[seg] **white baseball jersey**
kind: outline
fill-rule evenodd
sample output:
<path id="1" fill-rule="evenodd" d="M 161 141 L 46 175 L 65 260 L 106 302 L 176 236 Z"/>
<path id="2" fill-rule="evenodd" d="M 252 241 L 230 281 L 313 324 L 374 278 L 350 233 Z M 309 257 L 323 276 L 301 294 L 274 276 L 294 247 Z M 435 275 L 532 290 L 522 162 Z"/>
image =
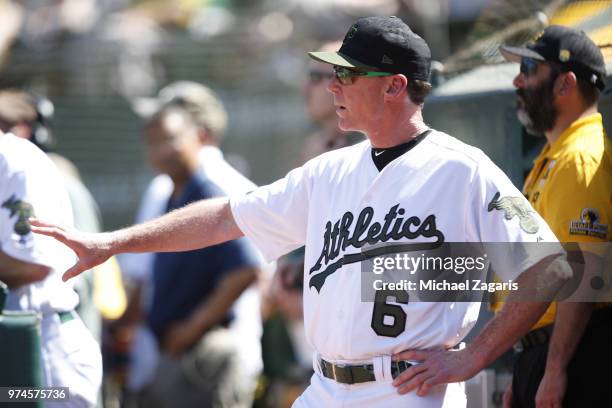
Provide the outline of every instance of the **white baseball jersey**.
<path id="1" fill-rule="evenodd" d="M 306 245 L 304 283 L 304 322 L 308 338 L 321 357 L 329 361 L 341 363 L 361 363 L 409 349 L 421 349 L 435 347 L 452 347 L 460 342 L 477 320 L 480 303 L 409 302 L 401 305 L 406 317 L 394 336 L 377 335 L 373 314 L 374 302 L 361 302 L 361 270 L 359 262 L 349 263 L 343 256 L 358 253 L 366 245 L 375 245 L 382 242 L 534 242 L 538 240 L 557 241 L 548 227 L 535 212 L 529 215 L 540 225 L 537 233 L 528 232 L 519 225 L 519 216 L 507 220 L 503 211 L 490 211 L 488 207 L 498 192 L 500 197 L 520 197 L 528 207 L 527 202 L 502 171 L 498 169 L 484 153 L 443 133 L 434 131 L 417 145 L 379 171 L 372 162 L 370 141 L 321 155 L 289 173 L 285 178 L 244 196 L 231 199 L 231 209 L 239 227 L 259 248 L 267 259 L 271 260 L 302 245 Z M 540 259 L 532 258 L 499 274 L 514 277 Z"/>
<path id="2" fill-rule="evenodd" d="M 70 202 L 58 171 L 47 156 L 30 142 L 10 134 L 0 135 L 0 247 L 3 252 L 17 259 L 28 262 L 45 265 L 53 269 L 46 279 L 9 292 L 7 303 L 7 310 L 28 310 L 39 311 L 44 314 L 55 311 L 71 310 L 78 304 L 78 297 L 69 285 L 61 282 L 61 274 L 75 263 L 74 253 L 51 238 L 30 233 L 26 217 L 36 215 L 38 218 L 61 225 L 72 225 L 72 214 Z"/>
<path id="3" fill-rule="evenodd" d="M 70 387 L 70 401 L 57 403 L 57 407 L 82 407 L 95 405 L 102 377 L 102 369 L 100 349 L 90 333 L 78 317 L 62 323 L 56 311 L 72 311 L 79 301 L 70 284 L 61 281 L 61 274 L 75 262 L 75 256 L 69 249 L 53 239 L 31 233 L 26 219 L 34 215 L 46 221 L 68 226 L 72 225 L 72 212 L 69 199 L 60 174 L 48 157 L 30 142 L 10 134 L 0 134 L 0 250 L 17 260 L 49 266 L 51 270 L 44 280 L 9 290 L 6 309 L 11 310 L 40 312 L 42 316 L 40 335 L 41 339 L 42 371 L 43 385 L 51 387 Z"/>

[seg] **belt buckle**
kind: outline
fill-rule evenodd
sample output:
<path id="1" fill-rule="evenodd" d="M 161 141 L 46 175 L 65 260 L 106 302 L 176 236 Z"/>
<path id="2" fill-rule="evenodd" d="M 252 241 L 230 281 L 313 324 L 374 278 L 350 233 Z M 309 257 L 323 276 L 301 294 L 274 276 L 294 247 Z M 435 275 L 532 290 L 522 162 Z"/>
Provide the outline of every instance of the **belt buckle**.
<path id="1" fill-rule="evenodd" d="M 336 371 L 337 368 L 343 368 L 346 366 L 342 364 L 338 364 L 332 363 L 331 362 L 332 374 L 333 379 L 337 381 L 338 379 L 338 375 Z"/>
<path id="2" fill-rule="evenodd" d="M 348 384 L 352 384 L 354 383 L 351 369 L 345 364 L 336 364 L 332 363 L 332 375 L 335 381 L 342 383 Z"/>

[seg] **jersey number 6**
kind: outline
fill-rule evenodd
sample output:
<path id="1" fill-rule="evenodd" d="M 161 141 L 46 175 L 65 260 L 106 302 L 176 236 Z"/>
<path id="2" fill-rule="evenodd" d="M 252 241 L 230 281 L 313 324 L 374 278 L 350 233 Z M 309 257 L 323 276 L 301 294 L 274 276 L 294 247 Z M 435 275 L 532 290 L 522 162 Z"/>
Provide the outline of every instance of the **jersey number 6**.
<path id="1" fill-rule="evenodd" d="M 376 293 L 372 319 L 371 324 L 372 329 L 380 336 L 391 337 L 396 337 L 404 331 L 406 323 L 406 314 L 401 306 L 386 303 L 389 298 L 393 298 L 395 303 L 408 304 L 409 300 L 409 296 L 407 292 L 396 290 L 389 290 L 385 291 L 379 290 Z M 389 316 L 393 318 L 393 324 L 385 324 L 385 316 Z"/>

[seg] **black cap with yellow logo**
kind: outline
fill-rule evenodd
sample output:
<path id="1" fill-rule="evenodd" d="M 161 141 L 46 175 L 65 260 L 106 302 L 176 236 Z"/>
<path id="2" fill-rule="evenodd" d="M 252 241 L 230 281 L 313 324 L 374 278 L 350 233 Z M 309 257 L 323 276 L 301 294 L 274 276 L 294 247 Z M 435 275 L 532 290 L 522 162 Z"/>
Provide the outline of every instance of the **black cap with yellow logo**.
<path id="1" fill-rule="evenodd" d="M 587 35 L 584 31 L 568 27 L 556 25 L 551 25 L 534 41 L 523 48 L 504 46 L 500 47 L 500 51 L 507 60 L 513 62 L 520 62 L 523 57 L 531 58 L 535 60 L 558 63 L 566 70 L 574 72 L 577 77 L 585 80 L 601 90 L 605 89 L 605 82 L 606 72 L 604 58 L 599 48 Z"/>

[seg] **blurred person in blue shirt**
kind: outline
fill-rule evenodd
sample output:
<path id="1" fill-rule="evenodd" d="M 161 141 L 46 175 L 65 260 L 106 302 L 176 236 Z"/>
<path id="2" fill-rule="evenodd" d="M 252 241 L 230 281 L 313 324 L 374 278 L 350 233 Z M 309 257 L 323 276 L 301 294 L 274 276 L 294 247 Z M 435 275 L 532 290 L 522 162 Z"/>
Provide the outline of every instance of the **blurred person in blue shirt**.
<path id="1" fill-rule="evenodd" d="M 219 146 L 224 139 L 228 116 L 221 100 L 213 91 L 204 85 L 191 81 L 178 81 L 166 85 L 154 98 L 143 98 L 133 101 L 134 111 L 145 120 L 165 106 L 175 106 L 189 113 L 197 126 L 199 142 L 197 149 L 199 174 L 212 183 L 226 195 L 244 194 L 257 186 L 229 164 Z M 129 344 L 129 364 L 126 385 L 128 399 L 135 395 L 152 381 L 158 357 L 156 341 L 148 325 L 144 324 L 143 315 L 150 309 L 153 280 L 153 266 L 154 254 L 148 253 L 122 254 L 120 258 L 124 278 L 131 289 L 129 306 L 117 328 L 119 342 L 127 340 Z M 239 296 L 232 306 L 233 318 L 229 325 L 235 336 L 241 338 L 241 346 L 238 351 L 242 363 L 245 368 L 242 381 L 254 391 L 262 366 L 260 337 L 262 332 L 260 310 L 260 294 L 257 284 L 253 284 Z M 162 215 L 166 211 L 168 202 L 174 189 L 173 179 L 163 172 L 152 179 L 143 195 L 135 221 L 140 223 Z M 271 273 L 274 269 L 264 266 L 262 271 Z"/>
<path id="2" fill-rule="evenodd" d="M 194 406 L 201 407 L 248 407 L 252 402 L 252 388 L 242 380 L 246 367 L 237 354 L 242 340 L 228 328 L 233 316 L 231 309 L 237 298 L 256 280 L 259 269 L 259 258 L 251 244 L 244 238 L 208 248 L 185 252 L 156 254 L 153 263 L 153 288 L 152 301 L 146 319 L 160 347 L 161 355 L 153 380 L 144 390 L 141 403 L 148 407 Z M 150 163 L 161 173 L 167 174 L 172 180 L 173 190 L 166 206 L 166 213 L 198 200 L 223 195 L 222 191 L 203 174 L 198 163 L 199 140 L 197 123 L 188 111 L 173 103 L 165 106 L 149 120 L 145 128 L 145 142 Z"/>

